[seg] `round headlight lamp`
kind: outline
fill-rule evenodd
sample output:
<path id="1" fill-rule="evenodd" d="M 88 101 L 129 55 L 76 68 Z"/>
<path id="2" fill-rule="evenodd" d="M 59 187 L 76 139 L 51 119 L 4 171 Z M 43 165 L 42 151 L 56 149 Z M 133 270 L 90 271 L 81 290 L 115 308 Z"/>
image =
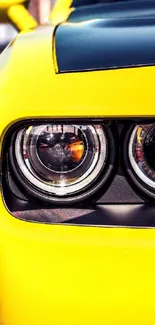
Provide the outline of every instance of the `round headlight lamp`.
<path id="1" fill-rule="evenodd" d="M 129 173 L 132 178 L 140 188 L 144 192 L 149 195 L 155 197 L 155 124 L 147 124 L 137 125 L 132 129 L 129 137 L 128 146 L 128 156 L 131 167 L 128 168 Z"/>
<path id="2" fill-rule="evenodd" d="M 106 130 L 100 125 L 74 125 L 40 124 L 42 125 L 29 126 L 22 129 L 15 134 L 14 145 L 10 149 L 10 161 L 13 168 L 18 179 L 30 194 L 43 200 L 54 202 L 58 201 L 60 202 L 75 201 L 83 199 L 96 191 L 105 181 L 110 171 L 107 171 L 107 164 L 109 157 L 109 142 Z"/>

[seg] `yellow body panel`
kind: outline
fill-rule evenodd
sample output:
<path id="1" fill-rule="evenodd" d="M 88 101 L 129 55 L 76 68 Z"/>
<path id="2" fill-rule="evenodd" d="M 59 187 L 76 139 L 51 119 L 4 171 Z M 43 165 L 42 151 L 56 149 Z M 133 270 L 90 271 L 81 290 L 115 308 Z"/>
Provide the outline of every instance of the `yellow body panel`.
<path id="1" fill-rule="evenodd" d="M 122 325 L 126 324 L 155 325 L 154 300 L 155 283 L 154 279 L 155 267 L 155 229 L 132 229 L 66 226 L 47 225 L 23 222 L 9 215 L 1 201 L 0 206 L 1 217 L 0 222 L 0 259 L 1 263 L 0 274 L 1 287 L 0 296 L 0 306 L 1 324 L 8 325 L 53 325 L 74 325 L 85 324 L 110 325 L 117 324 Z"/>
<path id="2" fill-rule="evenodd" d="M 154 301 L 155 283 L 154 277 L 155 271 L 155 229 L 135 229 L 73 226 L 65 225 L 50 225 L 31 223 L 18 220 L 11 216 L 4 205 L 2 197 L 0 197 L 0 324 L 7 325 L 88 325 L 112 325 L 116 324 L 121 325 L 127 324 L 155 325 Z M 53 27 L 48 26 L 32 30 L 17 37 L 17 41 L 4 51 L 0 60 L 0 106 L 1 112 L 0 127 L 1 145 L 5 133 L 10 125 L 24 118 L 53 117 L 63 117 L 67 118 L 76 117 L 112 117 L 155 116 L 155 96 L 154 85 L 155 67 L 151 67 L 80 73 L 56 74 L 55 71 L 52 36 Z"/>

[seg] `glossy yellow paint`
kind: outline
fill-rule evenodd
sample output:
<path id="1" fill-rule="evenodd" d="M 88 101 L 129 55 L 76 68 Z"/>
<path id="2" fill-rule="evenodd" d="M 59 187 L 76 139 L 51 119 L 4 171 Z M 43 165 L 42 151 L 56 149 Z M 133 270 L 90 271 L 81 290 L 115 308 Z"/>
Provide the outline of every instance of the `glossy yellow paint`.
<path id="1" fill-rule="evenodd" d="M 22 222 L 9 215 L 1 201 L 0 202 L 0 243 L 1 247 L 0 254 L 1 267 L 0 272 L 1 289 L 0 293 L 1 307 L 1 323 L 5 325 L 50 325 L 95 324 L 99 325 L 128 324 L 154 325 L 155 321 L 154 306 L 154 299 L 155 283 L 154 279 L 155 267 L 154 257 L 155 253 L 155 230 L 149 229 L 115 229 L 109 228 L 44 225 Z"/>
<path id="2" fill-rule="evenodd" d="M 155 283 L 154 279 L 155 269 L 155 229 L 137 229 L 50 225 L 31 223 L 15 219 L 6 209 L 1 194 L 0 199 L 0 324 L 7 325 L 74 325 L 95 325 L 131 324 L 150 325 L 155 325 L 154 301 Z M 137 68 L 105 71 L 65 74 L 56 74 L 54 63 L 52 59 L 54 42 L 51 35 L 55 29 L 51 26 L 45 26 L 19 35 L 14 43 L 4 51 L 0 59 L 0 108 L 1 112 L 0 127 L 1 146 L 6 131 L 10 125 L 24 118 L 54 117 L 67 119 L 74 117 L 96 117 L 155 116 L 155 100 L 154 83 L 155 67 Z"/>

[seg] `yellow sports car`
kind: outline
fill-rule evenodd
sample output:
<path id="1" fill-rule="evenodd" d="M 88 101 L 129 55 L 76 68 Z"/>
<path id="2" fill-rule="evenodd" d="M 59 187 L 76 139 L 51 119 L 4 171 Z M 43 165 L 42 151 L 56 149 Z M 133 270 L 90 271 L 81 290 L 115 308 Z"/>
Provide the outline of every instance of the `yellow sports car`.
<path id="1" fill-rule="evenodd" d="M 155 325 L 154 303 L 155 279 L 155 109 L 155 0 L 115 0 L 87 1 L 83 0 L 67 1 L 58 0 L 51 14 L 51 21 L 44 26 L 34 27 L 18 35 L 0 55 L 0 102 L 1 116 L 0 120 L 1 160 L 0 233 L 0 325 L 132 325 Z"/>

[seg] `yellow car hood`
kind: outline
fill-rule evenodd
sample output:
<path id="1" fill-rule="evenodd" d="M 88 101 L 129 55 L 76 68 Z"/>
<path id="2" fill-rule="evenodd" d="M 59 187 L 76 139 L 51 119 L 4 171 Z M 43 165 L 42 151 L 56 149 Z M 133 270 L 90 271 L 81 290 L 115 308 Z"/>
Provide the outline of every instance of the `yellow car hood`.
<path id="1" fill-rule="evenodd" d="M 51 26 L 46 26 L 25 33 L 21 33 L 17 38 L 2 54 L 0 60 L 0 88 L 1 108 L 10 114 L 2 114 L 1 119 L 1 129 L 3 129 L 9 124 L 23 118 L 44 117 L 120 117 L 145 116 L 154 116 L 155 99 L 154 82 L 155 66 L 99 71 L 68 73 L 59 74 L 55 72 L 56 65 L 55 39 L 53 33 L 55 29 Z"/>

